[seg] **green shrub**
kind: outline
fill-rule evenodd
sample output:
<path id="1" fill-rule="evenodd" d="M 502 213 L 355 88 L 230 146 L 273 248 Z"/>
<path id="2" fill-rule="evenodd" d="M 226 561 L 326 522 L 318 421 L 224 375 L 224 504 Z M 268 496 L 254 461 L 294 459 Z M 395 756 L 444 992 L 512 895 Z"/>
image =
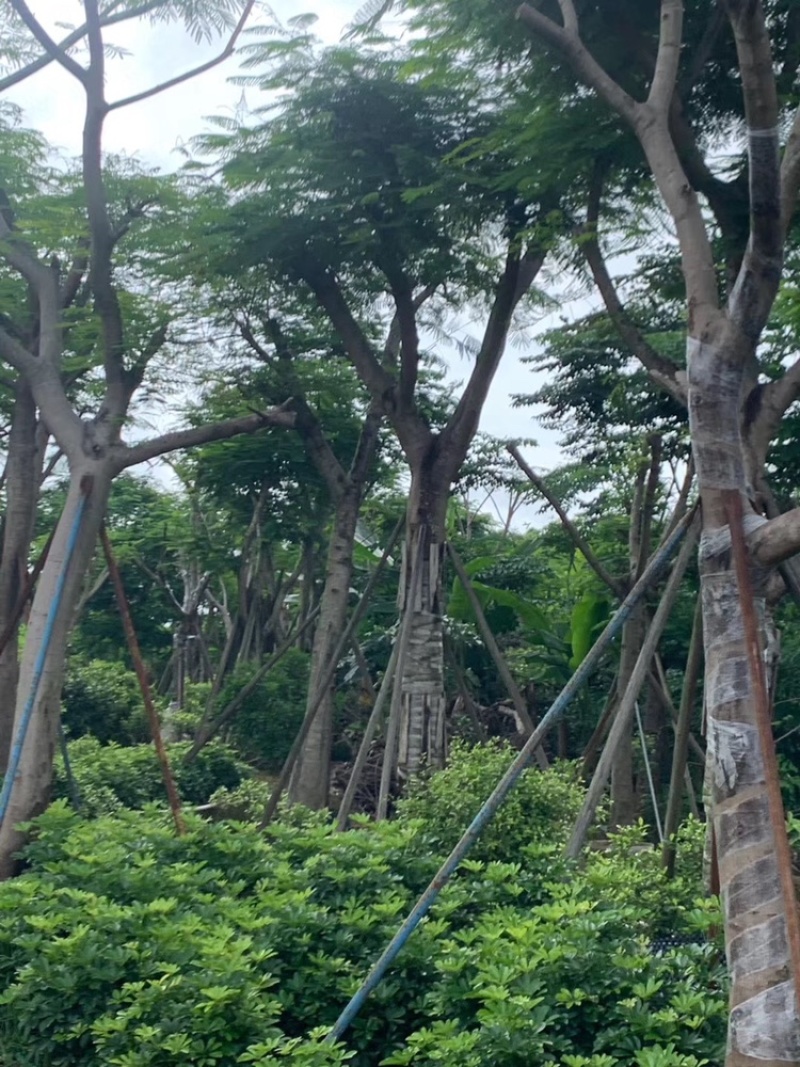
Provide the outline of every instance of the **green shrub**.
<path id="1" fill-rule="evenodd" d="M 102 745 L 92 737 L 85 737 L 69 744 L 68 755 L 84 814 L 91 816 L 109 813 L 122 808 L 139 809 L 150 803 L 166 803 L 166 795 L 160 766 L 152 743 L 123 748 L 113 743 Z M 190 746 L 189 742 L 178 742 L 168 747 L 172 769 L 181 798 L 188 804 L 204 804 L 215 791 L 222 787 L 235 788 L 249 772 L 228 747 L 218 742 L 213 742 L 203 748 L 191 765 L 184 764 L 184 757 Z M 58 759 L 55 767 L 54 797 L 65 798 L 70 796 L 69 784 L 62 760 Z"/>
<path id="2" fill-rule="evenodd" d="M 651 953 L 646 939 L 630 937 L 639 917 L 635 907 L 582 900 L 580 891 L 534 909 L 530 913 L 501 911 L 488 915 L 468 930 L 456 930 L 433 962 L 439 976 L 426 1000 L 430 1024 L 410 1036 L 404 1048 L 381 1061 L 385 1064 L 425 1066 L 450 1062 L 463 1067 L 528 1067 L 532 1064 L 562 1064 L 566 1067 L 608 1067 L 633 1063 L 646 1067 L 690 1067 L 723 1062 L 727 1009 L 723 993 L 724 969 L 719 952 L 710 945 L 695 945 L 662 956 Z"/>
<path id="3" fill-rule="evenodd" d="M 515 862 L 532 853 L 558 855 L 580 809 L 584 794 L 576 765 L 561 761 L 545 772 L 534 769 L 526 770 L 474 847 L 470 855 L 479 859 Z M 456 740 L 451 747 L 448 766 L 444 770 L 413 780 L 407 797 L 398 801 L 397 814 L 398 819 L 420 820 L 423 824 L 426 846 L 442 856 L 450 851 L 502 777 L 516 754 L 511 747 L 499 741 L 471 747 Z"/>
<path id="4" fill-rule="evenodd" d="M 346 1051 L 319 1043 L 392 935 L 437 864 L 424 848 L 425 828 L 409 818 L 336 834 L 326 816 L 294 808 L 264 834 L 246 823 L 208 823 L 189 813 L 187 835 L 176 838 L 165 813 L 127 811 L 87 822 L 59 802 L 37 821 L 25 875 L 0 887 L 0 1062 L 30 1067 L 231 1067 L 238 1063 L 327 1067 L 344 1064 Z M 654 927 L 653 912 L 630 899 L 624 884 L 642 860 L 620 849 L 590 863 L 590 877 L 573 870 L 570 880 L 554 880 L 548 901 L 538 904 L 529 896 L 519 864 L 470 860 L 404 949 L 345 1037 L 354 1067 L 410 1063 L 486 1067 L 538 1064 L 565 1067 L 688 1067 L 720 1063 L 725 1010 L 721 960 L 708 945 L 654 957 L 646 949 Z M 700 929 L 718 917 L 714 907 L 686 905 L 674 912 L 675 932 Z"/>
<path id="5" fill-rule="evenodd" d="M 270 670 L 246 698 L 236 714 L 228 734 L 230 742 L 241 754 L 244 759 L 270 772 L 277 772 L 281 769 L 304 716 L 309 674 L 309 655 L 301 650 L 292 649 Z M 251 679 L 257 668 L 249 665 L 236 671 L 223 687 L 216 701 L 216 710 L 219 714 Z"/>
<path id="6" fill-rule="evenodd" d="M 89 735 L 104 743 L 113 742 L 122 745 L 130 745 L 148 741 L 149 731 L 141 693 L 135 673 L 127 669 L 123 663 L 99 660 L 72 659 L 69 664 L 62 694 L 63 720 L 68 737 L 76 738 Z"/>

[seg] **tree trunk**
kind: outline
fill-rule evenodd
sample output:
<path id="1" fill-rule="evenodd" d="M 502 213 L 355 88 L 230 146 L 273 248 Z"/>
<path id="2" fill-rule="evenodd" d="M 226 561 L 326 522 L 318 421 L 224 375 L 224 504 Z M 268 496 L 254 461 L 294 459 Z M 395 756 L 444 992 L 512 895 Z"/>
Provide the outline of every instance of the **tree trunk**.
<path id="1" fill-rule="evenodd" d="M 800 1062 L 800 1034 L 787 942 L 787 925 L 769 808 L 764 755 L 759 738 L 755 694 L 743 624 L 743 607 L 732 561 L 730 526 L 726 518 L 725 493 L 733 490 L 742 494 L 746 533 L 762 521 L 752 513 L 747 499 L 739 419 L 744 360 L 738 352 L 728 355 L 725 342 L 731 346 L 730 327 L 716 345 L 689 341 L 689 405 L 693 448 L 703 505 L 703 534 L 699 551 L 704 634 L 708 764 L 712 796 L 713 825 L 725 922 L 726 947 L 731 983 L 727 1067 L 744 1067 L 757 1063 L 784 1064 Z M 762 654 L 769 646 L 764 599 L 760 595 L 756 605 Z M 757 575 L 756 588 L 763 592 L 763 575 Z"/>
<path id="2" fill-rule="evenodd" d="M 14 720 L 15 745 L 23 718 L 29 712 L 30 722 L 6 813 L 0 828 L 0 878 L 10 877 L 15 871 L 15 854 L 24 842 L 24 836 L 16 826 L 42 812 L 49 801 L 54 753 L 58 742 L 60 699 L 66 644 L 85 574 L 92 557 L 99 528 L 107 506 L 112 474 L 107 463 L 87 464 L 72 471 L 67 499 L 35 595 L 29 619 L 26 643 L 21 665 Z M 31 702 L 31 697 L 39 674 L 40 682 Z M 71 559 L 68 552 L 73 541 Z M 67 559 L 66 573 L 61 576 Z"/>
<path id="3" fill-rule="evenodd" d="M 423 465 L 421 470 L 412 471 L 412 485 L 409 499 L 405 564 L 400 592 L 401 616 L 411 613 L 409 644 L 401 679 L 402 690 L 397 769 L 401 778 L 409 778 L 424 765 L 434 768 L 442 768 L 445 758 L 445 724 L 444 659 L 441 576 L 445 536 L 445 518 L 450 482 L 432 475 L 429 465 Z M 409 599 L 410 578 L 413 565 L 413 552 L 421 553 L 420 579 L 413 604 Z"/>
<path id="4" fill-rule="evenodd" d="M 2 549 L 0 555 L 0 635 L 8 634 L 8 641 L 0 652 L 0 773 L 5 773 L 12 734 L 18 675 L 18 624 L 12 624 L 24 588 L 37 506 L 43 451 L 37 438 L 37 423 L 35 402 L 28 386 L 21 379 L 16 386 L 7 455 L 6 492 Z"/>
<path id="5" fill-rule="evenodd" d="M 313 642 L 306 711 L 318 694 L 321 683 L 345 626 L 353 567 L 353 556 L 356 528 L 360 508 L 362 487 L 350 483 L 336 507 L 328 550 L 325 581 L 320 601 L 320 611 Z M 331 752 L 333 736 L 335 680 L 334 676 L 315 716 L 300 754 L 289 787 L 289 803 L 300 803 L 315 809 L 327 807 L 329 797 Z"/>

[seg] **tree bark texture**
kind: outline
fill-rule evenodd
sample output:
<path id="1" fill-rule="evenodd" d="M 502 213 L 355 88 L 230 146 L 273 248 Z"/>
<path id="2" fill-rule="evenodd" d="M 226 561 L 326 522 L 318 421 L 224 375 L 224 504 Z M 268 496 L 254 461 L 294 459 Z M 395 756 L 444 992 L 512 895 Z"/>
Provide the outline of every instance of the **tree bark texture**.
<path id="1" fill-rule="evenodd" d="M 5 773 L 12 734 L 19 668 L 18 625 L 11 625 L 24 589 L 35 519 L 43 452 L 37 431 L 38 427 L 35 404 L 29 387 L 21 379 L 16 386 L 8 446 L 6 476 L 6 506 L 4 515 L 2 548 L 0 552 L 0 634 L 9 634 L 8 641 L 0 653 L 0 773 Z"/>
<path id="2" fill-rule="evenodd" d="M 722 492 L 733 488 L 743 495 L 746 536 L 764 522 L 750 510 L 745 479 L 745 463 L 739 435 L 743 361 L 721 347 L 689 340 L 690 417 L 694 452 L 704 507 L 704 529 L 700 549 L 701 588 L 704 632 L 708 758 L 714 835 L 717 851 L 731 987 L 727 1066 L 744 1067 L 757 1063 L 784 1064 L 800 1062 L 800 1029 L 791 974 L 786 921 L 769 811 L 764 759 L 755 716 L 754 683 L 749 669 L 740 595 L 732 563 L 730 529 L 725 521 Z M 771 628 L 767 624 L 765 598 L 759 595 L 757 605 L 762 654 L 769 652 Z M 756 584 L 763 591 L 766 575 L 763 571 Z"/>
<path id="3" fill-rule="evenodd" d="M 424 467 L 420 472 L 412 472 L 412 484 L 409 502 L 406 546 L 415 546 L 420 555 L 420 578 L 412 601 L 409 594 L 412 566 L 411 551 L 407 550 L 399 599 L 403 617 L 410 615 L 409 645 L 401 676 L 401 703 L 397 768 L 400 777 L 406 779 L 420 770 L 422 765 L 438 769 L 444 765 L 446 749 L 445 729 L 444 652 L 441 573 L 443 561 L 445 534 L 445 517 L 450 481 L 438 483 Z"/>
<path id="4" fill-rule="evenodd" d="M 345 626 L 353 567 L 353 554 L 356 529 L 361 499 L 361 486 L 350 484 L 336 506 L 327 556 L 326 573 L 320 604 L 319 620 L 314 635 L 306 712 L 317 696 L 321 683 Z M 335 676 L 329 683 L 321 705 L 317 711 L 296 764 L 289 787 L 289 803 L 300 803 L 317 810 L 328 805 L 334 720 Z"/>
<path id="5" fill-rule="evenodd" d="M 61 690 L 66 644 L 84 577 L 94 551 L 97 536 L 107 505 L 113 472 L 106 463 L 87 463 L 71 473 L 68 495 L 47 560 L 40 576 L 30 613 L 26 642 L 21 664 L 14 720 L 15 740 L 35 679 L 37 660 L 43 651 L 41 678 L 32 707 L 31 718 L 8 808 L 0 830 L 0 879 L 14 874 L 16 864 L 15 855 L 25 838 L 16 826 L 42 812 L 49 802 L 54 755 L 58 741 Z M 53 617 L 50 638 L 44 650 L 50 612 L 67 555 L 69 538 L 84 494 L 86 499 L 75 545 L 66 573 L 59 608 Z"/>

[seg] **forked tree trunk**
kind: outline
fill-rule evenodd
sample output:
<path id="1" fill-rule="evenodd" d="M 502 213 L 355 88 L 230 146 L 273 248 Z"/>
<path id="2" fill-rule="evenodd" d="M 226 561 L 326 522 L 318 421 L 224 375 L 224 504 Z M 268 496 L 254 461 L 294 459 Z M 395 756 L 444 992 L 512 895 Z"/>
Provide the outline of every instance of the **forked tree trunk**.
<path id="1" fill-rule="evenodd" d="M 108 502 L 112 473 L 108 465 L 87 463 L 84 468 L 71 471 L 68 495 L 33 600 L 20 672 L 14 719 L 14 744 L 17 740 L 23 718 L 30 713 L 30 721 L 8 808 L 0 828 L 0 878 L 10 877 L 15 871 L 15 854 L 24 841 L 24 835 L 16 828 L 19 822 L 33 818 L 48 805 L 52 780 L 53 759 L 58 739 L 60 699 L 66 643 L 85 574 L 92 557 L 100 525 Z M 69 565 L 62 577 L 71 539 L 77 532 Z M 77 514 L 82 507 L 82 517 L 78 525 Z M 30 699 L 35 687 L 36 692 L 32 704 Z M 36 688 L 39 671 L 42 678 Z"/>
<path id="2" fill-rule="evenodd" d="M 434 768 L 442 768 L 445 758 L 445 712 L 443 618 L 441 573 L 445 543 L 445 517 L 450 483 L 434 477 L 426 466 L 420 471 L 412 472 L 412 485 L 409 499 L 405 564 L 400 592 L 401 618 L 410 613 L 410 630 L 408 651 L 403 665 L 397 766 L 399 775 L 405 779 L 416 773 L 423 765 Z M 412 601 L 410 591 L 414 552 L 420 552 L 420 575 L 417 589 Z"/>
<path id="3" fill-rule="evenodd" d="M 7 635 L 5 647 L 0 650 L 0 773 L 5 773 L 12 734 L 19 668 L 18 663 L 19 646 L 18 637 L 19 625 L 13 621 L 20 599 L 23 594 L 36 513 L 42 464 L 42 449 L 37 438 L 37 423 L 35 403 L 30 390 L 21 380 L 16 386 L 7 455 L 6 480 L 6 500 L 2 547 L 0 551 L 0 640 Z"/>
<path id="4" fill-rule="evenodd" d="M 350 586 L 352 577 L 354 544 L 361 499 L 361 487 L 350 484 L 337 504 L 328 550 L 325 580 L 320 601 L 320 614 L 313 640 L 306 712 L 315 700 L 346 624 Z M 314 718 L 293 773 L 289 789 L 289 800 L 316 809 L 324 808 L 328 805 L 334 720 L 335 678 L 332 678 Z"/>

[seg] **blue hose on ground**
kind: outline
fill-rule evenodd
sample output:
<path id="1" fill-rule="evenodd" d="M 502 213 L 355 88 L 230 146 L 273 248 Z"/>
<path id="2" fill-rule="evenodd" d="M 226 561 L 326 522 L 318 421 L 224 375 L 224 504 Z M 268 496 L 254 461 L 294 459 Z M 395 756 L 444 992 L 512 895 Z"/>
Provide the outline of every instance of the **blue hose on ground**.
<path id="1" fill-rule="evenodd" d="M 0 791 L 0 827 L 5 820 L 13 787 L 19 768 L 23 749 L 40 685 L 45 663 L 62 598 L 66 578 L 78 538 L 88 496 L 84 490 L 80 496 L 69 535 L 64 558 L 54 594 L 48 612 L 41 644 L 35 663 L 28 696 L 10 754 L 8 767 Z"/>
<path id="2" fill-rule="evenodd" d="M 549 729 L 565 711 L 606 650 L 617 635 L 648 588 L 662 573 L 684 537 L 696 511 L 692 508 L 654 555 L 649 564 L 566 686 L 541 721 L 439 870 L 385 950 L 337 1020 L 325 1040 L 329 1043 L 339 1039 L 357 1015 L 368 997 L 381 981 L 385 973 L 422 919 L 426 916 L 439 894 L 483 830 L 493 817 L 528 765 L 534 752 Z"/>

